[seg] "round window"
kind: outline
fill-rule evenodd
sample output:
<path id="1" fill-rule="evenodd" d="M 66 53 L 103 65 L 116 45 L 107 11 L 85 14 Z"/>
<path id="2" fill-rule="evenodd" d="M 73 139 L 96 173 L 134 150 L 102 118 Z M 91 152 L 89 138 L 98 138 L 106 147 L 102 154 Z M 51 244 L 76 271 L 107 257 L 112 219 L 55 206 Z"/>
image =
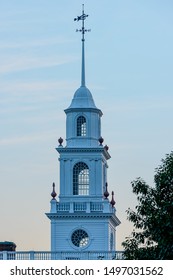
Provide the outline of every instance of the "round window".
<path id="1" fill-rule="evenodd" d="M 87 245 L 89 241 L 89 237 L 86 231 L 82 230 L 83 229 L 80 229 L 76 230 L 72 233 L 71 240 L 74 246 L 75 245 L 77 247 L 83 247 Z"/>

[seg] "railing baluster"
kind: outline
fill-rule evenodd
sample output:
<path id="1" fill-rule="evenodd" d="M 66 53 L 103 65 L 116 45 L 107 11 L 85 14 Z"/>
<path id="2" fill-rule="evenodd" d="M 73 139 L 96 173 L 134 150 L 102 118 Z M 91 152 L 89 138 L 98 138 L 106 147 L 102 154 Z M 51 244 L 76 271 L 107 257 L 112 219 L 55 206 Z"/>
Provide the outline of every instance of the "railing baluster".
<path id="1" fill-rule="evenodd" d="M 61 260 L 65 259 L 78 260 L 117 260 L 124 259 L 123 253 L 125 253 L 122 251 L 85 251 L 81 252 L 67 251 L 62 252 L 58 251 L 54 252 L 48 251 L 31 251 L 27 252 L 21 251 L 1 251 L 0 254 L 0 260 Z"/>

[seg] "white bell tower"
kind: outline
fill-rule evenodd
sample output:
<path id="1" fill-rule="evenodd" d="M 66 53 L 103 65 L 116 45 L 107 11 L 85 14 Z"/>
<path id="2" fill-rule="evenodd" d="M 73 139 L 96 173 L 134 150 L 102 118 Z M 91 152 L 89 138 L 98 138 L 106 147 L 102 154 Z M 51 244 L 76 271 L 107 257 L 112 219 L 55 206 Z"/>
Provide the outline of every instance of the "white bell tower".
<path id="1" fill-rule="evenodd" d="M 69 107 L 65 109 L 66 117 L 66 146 L 63 145 L 63 139 L 59 137 L 59 145 L 56 149 L 59 154 L 60 170 L 60 193 L 57 202 L 54 183 L 53 188 L 50 213 L 46 214 L 51 221 L 51 250 L 60 252 L 109 251 L 116 251 L 116 227 L 121 223 L 116 216 L 114 196 L 113 191 L 109 202 L 109 197 L 107 179 L 107 172 L 108 166 L 107 162 L 110 158 L 107 145 L 103 146 L 103 139 L 101 136 L 101 123 L 102 111 L 96 107 L 91 93 L 85 84 L 85 52 L 84 48 L 85 40 L 85 34 L 86 30 L 84 24 L 85 19 L 89 16 L 84 13 L 84 7 L 81 15 L 74 20 L 78 21 L 82 21 L 82 28 L 79 30 L 82 34 L 82 59 L 81 86 L 75 93 Z"/>

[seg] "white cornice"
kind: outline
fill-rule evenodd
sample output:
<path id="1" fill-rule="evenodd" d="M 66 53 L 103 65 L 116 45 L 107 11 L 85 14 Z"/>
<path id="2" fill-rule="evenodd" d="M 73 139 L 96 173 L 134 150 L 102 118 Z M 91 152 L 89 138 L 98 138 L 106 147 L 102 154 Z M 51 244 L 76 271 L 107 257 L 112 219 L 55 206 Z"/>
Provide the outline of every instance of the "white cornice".
<path id="1" fill-rule="evenodd" d="M 111 158 L 111 157 L 107 150 L 103 147 L 100 147 L 96 148 L 98 147 L 93 148 L 89 147 L 78 147 L 80 148 L 74 147 L 75 148 L 71 147 L 68 147 L 70 148 L 66 147 L 60 146 L 55 149 L 61 154 L 62 153 L 77 153 L 75 152 L 80 153 L 78 152 L 83 153 L 94 153 L 92 152 L 96 153 L 100 152 L 103 153 L 103 154 L 107 160 Z"/>

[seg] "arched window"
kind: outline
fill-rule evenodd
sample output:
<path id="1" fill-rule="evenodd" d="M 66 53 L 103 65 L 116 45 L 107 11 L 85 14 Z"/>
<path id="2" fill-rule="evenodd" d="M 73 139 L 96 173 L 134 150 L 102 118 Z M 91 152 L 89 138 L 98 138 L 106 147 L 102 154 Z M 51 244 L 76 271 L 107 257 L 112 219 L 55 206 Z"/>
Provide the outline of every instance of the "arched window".
<path id="1" fill-rule="evenodd" d="M 77 136 L 86 136 L 86 118 L 83 116 L 79 116 L 77 119 Z"/>
<path id="2" fill-rule="evenodd" d="M 83 162 L 79 162 L 74 166 L 73 171 L 73 195 L 89 195 L 89 169 L 87 165 Z"/>

